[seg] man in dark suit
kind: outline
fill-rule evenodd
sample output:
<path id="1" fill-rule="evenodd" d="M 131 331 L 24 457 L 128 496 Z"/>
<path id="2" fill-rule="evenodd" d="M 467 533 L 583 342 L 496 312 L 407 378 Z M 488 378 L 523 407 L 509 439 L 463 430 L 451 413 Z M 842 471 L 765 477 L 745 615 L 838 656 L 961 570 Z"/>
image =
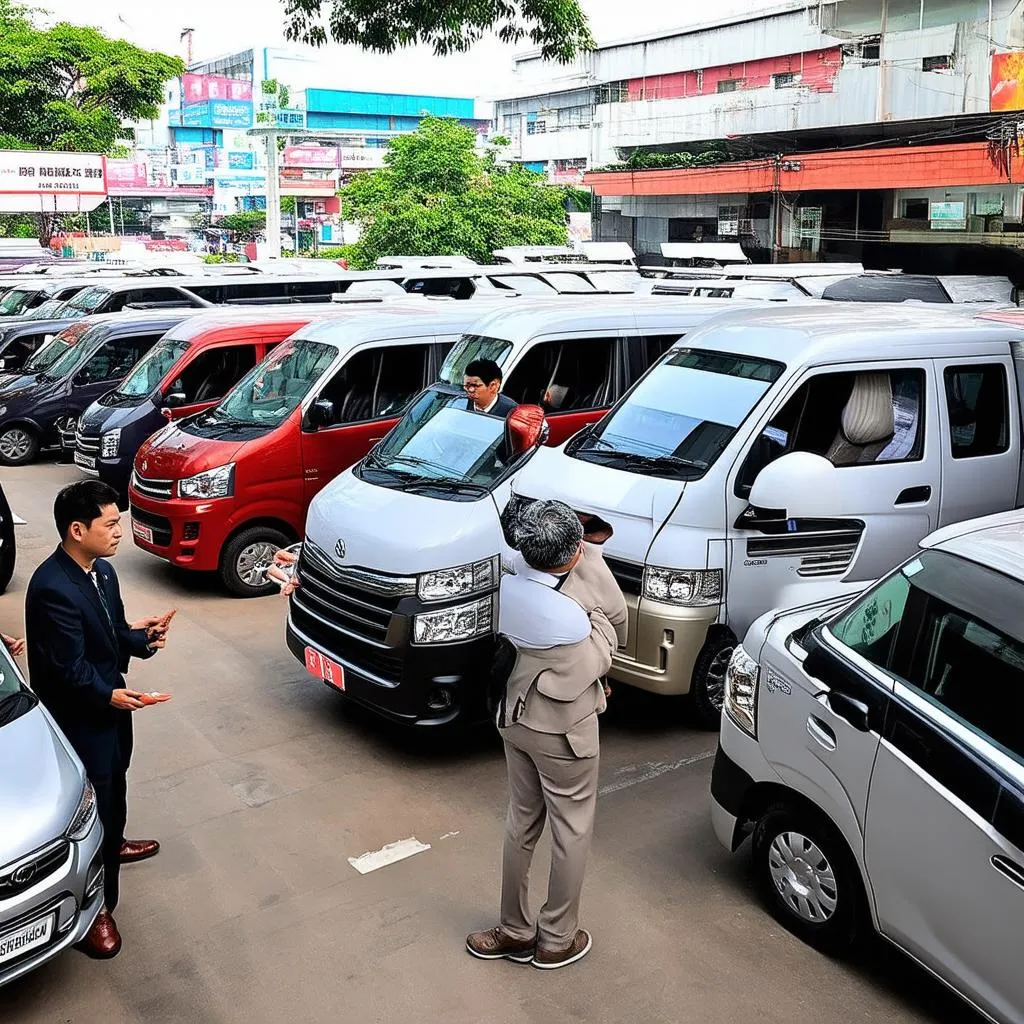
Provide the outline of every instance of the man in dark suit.
<path id="1" fill-rule="evenodd" d="M 133 744 L 132 713 L 145 706 L 144 694 L 127 688 L 123 677 L 132 657 L 148 658 L 165 645 L 171 614 L 127 624 L 116 573 L 106 559 L 115 554 L 122 535 L 117 492 L 98 480 L 85 480 L 65 487 L 57 496 L 53 511 L 61 544 L 37 569 L 29 584 L 26 601 L 27 646 L 31 685 L 81 758 L 96 794 L 97 810 L 104 829 L 105 905 L 80 948 L 94 958 L 112 958 L 121 950 L 121 938 L 111 915 L 118 901 L 120 864 L 153 857 L 160 849 L 156 840 L 124 840 L 126 816 L 126 776 Z"/>
<path id="2" fill-rule="evenodd" d="M 513 399 L 500 393 L 503 380 L 502 372 L 497 363 L 489 359 L 478 359 L 469 363 L 465 369 L 463 386 L 470 400 L 469 409 L 504 419 L 518 405 Z"/>

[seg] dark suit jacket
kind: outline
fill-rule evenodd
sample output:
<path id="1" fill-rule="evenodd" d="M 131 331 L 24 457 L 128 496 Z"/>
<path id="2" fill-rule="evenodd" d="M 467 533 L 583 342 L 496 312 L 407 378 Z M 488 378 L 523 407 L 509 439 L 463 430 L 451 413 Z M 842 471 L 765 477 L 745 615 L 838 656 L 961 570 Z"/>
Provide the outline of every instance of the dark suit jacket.
<path id="1" fill-rule="evenodd" d="M 505 419 L 511 411 L 518 407 L 518 403 L 506 395 L 499 393 L 495 404 L 487 414 L 493 416 Z M 473 401 L 469 398 L 469 409 L 474 410 Z"/>
<path id="2" fill-rule="evenodd" d="M 92 580 L 60 547 L 38 567 L 29 584 L 26 599 L 27 654 L 32 688 L 60 726 L 89 771 L 102 772 L 119 726 L 131 712 L 115 710 L 110 703 L 112 690 L 126 686 L 123 678 L 132 657 L 151 657 L 145 630 L 131 630 L 127 623 L 116 574 L 107 560 L 99 559 L 94 566 L 109 606 L 112 622 L 107 618 Z"/>

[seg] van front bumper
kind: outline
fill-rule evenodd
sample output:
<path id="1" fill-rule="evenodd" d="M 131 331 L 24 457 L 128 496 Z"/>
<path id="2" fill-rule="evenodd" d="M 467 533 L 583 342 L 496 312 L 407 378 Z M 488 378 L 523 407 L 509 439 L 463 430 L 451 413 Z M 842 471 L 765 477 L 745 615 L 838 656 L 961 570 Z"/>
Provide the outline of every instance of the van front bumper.
<path id="1" fill-rule="evenodd" d="M 629 616 L 629 637 L 627 649 L 616 654 L 610 672 L 611 678 L 640 689 L 663 695 L 676 695 L 689 693 L 695 661 L 706 641 L 709 628 L 718 621 L 719 606 L 686 608 L 652 601 L 627 593 L 625 597 Z"/>
<path id="2" fill-rule="evenodd" d="M 129 494 L 133 540 L 137 546 L 183 569 L 206 572 L 218 571 L 222 544 L 232 529 L 231 521 L 235 511 L 235 500 L 230 497 L 199 501 L 174 498 L 167 500 L 153 499 L 141 494 L 133 487 L 129 487 Z"/>
<path id="3" fill-rule="evenodd" d="M 743 837 L 742 827 L 744 823 L 743 812 L 755 784 L 751 776 L 725 753 L 720 743 L 717 750 L 711 778 L 711 816 L 713 829 L 720 843 L 732 852 L 736 849 Z"/>

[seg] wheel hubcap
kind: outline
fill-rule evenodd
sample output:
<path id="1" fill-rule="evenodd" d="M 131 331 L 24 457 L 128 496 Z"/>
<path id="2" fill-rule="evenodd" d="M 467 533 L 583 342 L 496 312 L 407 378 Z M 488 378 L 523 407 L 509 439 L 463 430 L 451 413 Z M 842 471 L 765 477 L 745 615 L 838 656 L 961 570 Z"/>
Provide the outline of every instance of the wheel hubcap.
<path id="1" fill-rule="evenodd" d="M 267 582 L 266 573 L 272 563 L 277 547 L 267 541 L 259 541 L 245 547 L 239 555 L 236 564 L 236 571 L 239 578 L 248 586 L 255 588 L 262 586 Z"/>
<path id="2" fill-rule="evenodd" d="M 25 458 L 30 450 L 31 446 L 31 439 L 27 432 L 18 428 L 14 428 L 5 432 L 0 438 L 0 452 L 5 458 L 15 461 Z"/>
<path id="3" fill-rule="evenodd" d="M 712 660 L 707 672 L 705 689 L 708 700 L 720 712 L 724 706 L 725 680 L 726 672 L 735 647 L 729 647 L 718 652 Z"/>
<path id="4" fill-rule="evenodd" d="M 827 922 L 835 912 L 837 904 L 837 885 L 833 870 L 820 848 L 810 839 L 798 832 L 783 832 L 776 836 L 770 845 L 768 857 L 769 869 L 774 885 L 788 908 L 802 920 L 817 924 Z"/>

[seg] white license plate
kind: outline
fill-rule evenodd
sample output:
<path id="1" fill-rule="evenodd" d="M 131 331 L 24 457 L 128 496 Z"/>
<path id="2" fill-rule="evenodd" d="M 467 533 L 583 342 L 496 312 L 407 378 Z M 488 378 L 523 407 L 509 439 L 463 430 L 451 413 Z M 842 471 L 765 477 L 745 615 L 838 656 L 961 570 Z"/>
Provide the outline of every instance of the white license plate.
<path id="1" fill-rule="evenodd" d="M 83 453 L 76 451 L 74 457 L 75 464 L 83 468 L 93 470 L 95 469 L 97 461 L 95 457 L 86 455 Z"/>
<path id="2" fill-rule="evenodd" d="M 12 960 L 47 944 L 52 936 L 56 914 L 51 914 L 46 917 L 38 920 L 15 931 L 0 935 L 0 963 Z"/>
<path id="3" fill-rule="evenodd" d="M 154 543 L 153 532 L 151 528 L 140 523 L 133 521 L 132 526 L 133 532 L 136 537 L 150 544 Z"/>

